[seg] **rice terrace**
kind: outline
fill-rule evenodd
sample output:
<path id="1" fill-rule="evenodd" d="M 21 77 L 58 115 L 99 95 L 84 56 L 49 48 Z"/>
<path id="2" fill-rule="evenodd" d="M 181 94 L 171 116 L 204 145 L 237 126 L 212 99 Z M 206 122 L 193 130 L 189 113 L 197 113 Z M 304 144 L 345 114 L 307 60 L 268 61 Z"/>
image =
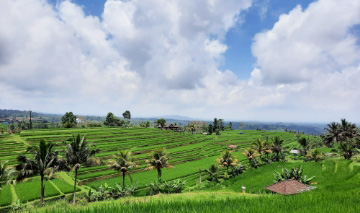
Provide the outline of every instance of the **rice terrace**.
<path id="1" fill-rule="evenodd" d="M 360 0 L 106 0 L 0 0 L 0 213 L 17 212 L 43 213 L 108 212 L 162 213 L 192 212 L 201 213 L 254 212 L 287 213 L 292 212 L 325 213 L 360 213 Z"/>

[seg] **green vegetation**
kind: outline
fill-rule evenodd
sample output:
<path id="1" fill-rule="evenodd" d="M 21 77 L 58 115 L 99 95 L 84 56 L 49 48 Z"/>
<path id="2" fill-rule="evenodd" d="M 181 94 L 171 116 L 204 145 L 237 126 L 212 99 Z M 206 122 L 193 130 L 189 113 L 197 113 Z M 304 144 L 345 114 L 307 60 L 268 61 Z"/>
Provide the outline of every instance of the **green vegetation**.
<path id="1" fill-rule="evenodd" d="M 33 181 L 31 182 L 25 182 L 20 184 L 16 184 L 15 187 L 16 193 L 21 202 L 23 202 L 32 201 L 40 198 L 42 193 L 41 182 L 37 181 Z M 44 189 L 44 196 L 47 197 L 55 196 L 60 195 L 59 191 L 55 189 L 51 183 L 47 181 L 47 182 L 44 183 L 45 188 Z"/>
<path id="2" fill-rule="evenodd" d="M 11 204 L 12 202 L 12 197 L 10 187 L 10 185 L 5 185 L 7 186 L 3 186 L 2 190 L 0 190 L 0 206 L 6 206 Z"/>

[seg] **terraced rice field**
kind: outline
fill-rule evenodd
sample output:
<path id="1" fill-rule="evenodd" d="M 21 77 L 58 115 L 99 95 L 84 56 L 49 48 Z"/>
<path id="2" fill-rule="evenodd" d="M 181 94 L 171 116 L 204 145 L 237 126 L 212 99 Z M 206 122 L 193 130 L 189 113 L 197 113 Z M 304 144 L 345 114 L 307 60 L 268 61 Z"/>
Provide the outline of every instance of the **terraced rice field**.
<path id="1" fill-rule="evenodd" d="M 86 135 L 88 142 L 93 143 L 100 152 L 97 156 L 101 158 L 105 163 L 109 159 L 120 149 L 131 149 L 139 167 L 132 171 L 133 183 L 138 183 L 139 187 L 143 187 L 151 181 L 157 178 L 156 171 L 143 171 L 146 166 L 145 160 L 149 152 L 155 148 L 160 148 L 164 147 L 169 151 L 170 164 L 176 167 L 163 170 L 163 180 L 169 180 L 181 178 L 187 181 L 189 185 L 195 184 L 199 177 L 199 169 L 205 169 L 215 162 L 221 152 L 227 149 L 228 145 L 232 144 L 239 145 L 240 151 L 233 153 L 241 160 L 246 160 L 241 153 L 241 149 L 249 147 L 254 139 L 261 138 L 279 136 L 284 139 L 286 145 L 290 145 L 296 142 L 296 133 L 275 132 L 246 130 L 241 135 L 238 131 L 225 131 L 220 135 L 204 135 L 200 134 L 180 133 L 149 128 L 106 128 L 101 128 L 53 129 L 47 130 L 24 131 L 19 135 L 6 136 L 0 139 L 0 144 L 2 148 L 0 152 L 0 160 L 9 160 L 12 164 L 16 164 L 16 156 L 25 151 L 27 145 L 37 145 L 41 138 L 57 143 L 57 149 L 65 149 L 64 141 L 77 134 Z M 105 165 L 90 167 L 82 167 L 79 171 L 79 177 L 80 185 L 84 184 L 93 187 L 97 187 L 105 183 L 112 185 L 116 183 L 121 183 L 121 175 L 110 169 Z M 61 188 L 60 180 L 56 180 L 52 182 L 56 184 L 63 194 L 72 192 L 71 186 Z M 55 196 L 59 194 L 49 186 L 48 196 Z M 25 200 L 30 200 L 37 199 L 40 197 L 21 197 L 22 195 L 18 198 Z M 19 185 L 15 192 L 21 191 L 21 183 Z M 73 177 L 71 172 L 68 176 Z"/>

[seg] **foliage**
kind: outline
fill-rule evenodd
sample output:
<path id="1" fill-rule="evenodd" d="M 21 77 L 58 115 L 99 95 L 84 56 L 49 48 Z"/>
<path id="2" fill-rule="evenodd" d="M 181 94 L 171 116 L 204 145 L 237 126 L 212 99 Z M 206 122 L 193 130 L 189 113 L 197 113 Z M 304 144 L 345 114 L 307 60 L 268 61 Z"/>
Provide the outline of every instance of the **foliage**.
<path id="1" fill-rule="evenodd" d="M 21 155 L 17 158 L 20 163 L 16 167 L 17 172 L 18 170 L 18 175 L 17 180 L 22 180 L 28 177 L 34 176 L 39 174 L 41 178 L 41 205 L 43 205 L 45 196 L 45 192 L 44 183 L 45 175 L 48 175 L 50 178 L 56 171 L 64 169 L 64 161 L 58 158 L 58 152 L 54 150 L 54 146 L 51 142 L 47 143 L 43 138 L 38 145 L 40 146 L 31 146 L 27 148 L 27 153 L 33 154 L 33 158 L 29 158 L 25 155 Z"/>
<path id="2" fill-rule="evenodd" d="M 229 167 L 238 166 L 238 160 L 232 155 L 231 151 L 227 150 L 223 152 L 222 152 L 219 159 L 217 159 L 217 163 L 218 162 L 220 166 L 222 166 L 226 167 L 226 171 L 228 172 L 228 169 Z"/>
<path id="3" fill-rule="evenodd" d="M 123 114 L 124 119 L 131 119 L 131 115 L 130 111 L 126 110 Z"/>
<path id="4" fill-rule="evenodd" d="M 280 139 L 280 137 L 279 136 L 275 136 L 272 140 L 272 151 L 277 154 L 276 155 L 273 159 L 273 161 L 280 161 L 285 159 L 285 156 L 283 154 L 283 145 L 282 147 L 284 140 Z"/>
<path id="5" fill-rule="evenodd" d="M 303 176 L 303 169 L 301 166 L 298 168 L 291 168 L 291 170 L 286 169 L 288 168 L 283 168 L 281 173 L 279 172 L 275 172 L 274 174 L 275 178 L 274 183 L 279 182 L 281 181 L 294 179 L 299 181 L 305 184 L 310 184 L 311 180 L 316 176 L 309 178 L 308 179 L 306 175 Z"/>
<path id="6" fill-rule="evenodd" d="M 125 187 L 125 176 L 127 173 L 129 177 L 132 182 L 132 180 L 131 176 L 128 171 L 137 166 L 132 157 L 132 152 L 129 150 L 119 150 L 117 154 L 114 155 L 114 160 L 109 160 L 108 162 L 108 166 L 113 169 L 119 172 L 122 172 L 123 174 L 123 187 Z"/>
<path id="7" fill-rule="evenodd" d="M 159 118 L 161 119 L 157 119 L 154 123 L 156 124 L 156 127 L 160 127 L 163 128 L 165 126 L 166 122 L 167 121 L 163 118 Z"/>
<path id="8" fill-rule="evenodd" d="M 311 143 L 310 139 L 305 137 L 300 138 L 298 139 L 298 143 L 301 145 L 302 149 L 302 151 L 301 149 L 303 155 L 305 156 L 307 155 L 309 150 L 310 150 L 312 144 Z"/>
<path id="9" fill-rule="evenodd" d="M 76 201 L 76 188 L 78 171 L 80 168 L 82 164 L 89 165 L 98 165 L 101 163 L 100 159 L 96 158 L 94 155 L 100 151 L 97 149 L 92 149 L 92 148 L 91 144 L 88 144 L 85 136 L 81 137 L 79 133 L 76 137 L 74 136 L 68 140 L 72 141 L 69 143 L 71 144 L 67 144 L 65 152 L 65 156 L 67 164 L 67 165 L 72 166 L 74 171 L 75 171 L 74 178 L 74 205 Z"/>
<path id="10" fill-rule="evenodd" d="M 106 117 L 104 123 L 105 126 L 122 126 L 124 123 L 124 121 L 119 119 L 119 118 L 114 115 L 113 113 L 109 112 Z"/>
<path id="11" fill-rule="evenodd" d="M 188 130 L 192 132 L 193 135 L 196 130 L 195 124 L 191 123 L 190 123 L 187 128 Z"/>
<path id="12" fill-rule="evenodd" d="M 208 180 L 211 181 L 218 183 L 219 183 L 218 175 L 219 175 L 218 173 L 219 169 L 217 165 L 213 164 L 209 167 L 209 169 L 204 170 L 207 172 L 208 176 Z"/>
<path id="13" fill-rule="evenodd" d="M 213 125 L 211 124 L 209 124 L 208 129 L 208 133 L 210 136 L 213 132 Z"/>
<path id="14" fill-rule="evenodd" d="M 117 199 L 122 197 L 133 196 L 135 192 L 136 192 L 138 188 L 136 185 L 132 186 L 123 186 L 116 184 L 115 187 L 110 187 L 109 185 L 105 183 L 105 184 L 100 186 L 97 190 L 91 189 L 88 192 L 86 196 L 85 196 L 88 202 L 100 201 L 105 200 L 113 199 Z"/>
<path id="15" fill-rule="evenodd" d="M 158 148 L 152 151 L 149 155 L 150 159 L 146 160 L 147 165 L 148 163 L 146 170 L 149 170 L 156 169 L 158 173 L 158 181 L 161 181 L 161 174 L 162 174 L 161 170 L 162 168 L 166 168 L 173 167 L 168 163 L 169 158 L 167 157 L 168 153 L 167 153 L 165 148 Z"/>
<path id="16" fill-rule="evenodd" d="M 346 121 L 346 119 L 341 119 L 340 123 L 333 122 L 327 125 L 328 127 L 324 129 L 328 132 L 323 136 L 324 145 L 325 144 L 329 147 L 331 147 L 334 143 L 338 143 L 346 141 L 348 139 L 354 138 L 359 136 L 357 132 L 356 125 L 350 122 Z"/>
<path id="17" fill-rule="evenodd" d="M 259 155 L 258 153 L 257 155 L 257 151 L 251 148 L 248 148 L 244 150 L 243 155 L 247 157 L 249 162 L 249 165 L 253 168 L 257 168 L 258 166 L 258 161 L 256 157 L 260 156 Z"/>
<path id="18" fill-rule="evenodd" d="M 319 150 L 321 149 L 314 149 L 310 154 L 309 158 L 311 159 L 309 160 L 315 160 L 313 161 L 318 162 L 324 159 L 324 153 Z"/>
<path id="19" fill-rule="evenodd" d="M 77 123 L 76 119 L 77 119 L 75 115 L 71 112 L 66 112 L 64 116 L 61 119 L 62 126 L 65 128 L 71 128 L 76 127 Z"/>
<path id="20" fill-rule="evenodd" d="M 150 195 L 155 195 L 161 193 L 169 194 L 174 193 L 181 193 L 184 188 L 184 186 L 186 182 L 179 179 L 175 179 L 177 180 L 169 181 L 164 181 L 166 182 L 158 181 L 153 181 L 148 185 L 147 185 L 149 192 Z"/>
<path id="21" fill-rule="evenodd" d="M 353 155 L 354 155 L 356 151 L 355 140 L 353 139 L 346 139 L 346 140 L 339 143 L 339 149 L 342 153 L 344 158 L 347 159 L 351 159 Z"/>
<path id="22" fill-rule="evenodd" d="M 16 171 L 8 166 L 8 161 L 1 161 L 0 164 L 0 190 L 2 190 L 2 183 L 9 184 L 12 180 L 16 174 Z"/>

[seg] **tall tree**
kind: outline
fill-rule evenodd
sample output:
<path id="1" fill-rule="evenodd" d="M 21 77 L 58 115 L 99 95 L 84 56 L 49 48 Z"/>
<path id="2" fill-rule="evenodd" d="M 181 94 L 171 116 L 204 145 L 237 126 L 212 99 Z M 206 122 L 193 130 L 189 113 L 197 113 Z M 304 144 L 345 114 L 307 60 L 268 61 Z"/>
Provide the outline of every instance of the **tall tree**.
<path id="1" fill-rule="evenodd" d="M 159 118 L 161 119 L 157 119 L 155 122 L 155 123 L 157 126 L 158 127 L 164 128 L 163 127 L 165 126 L 166 122 L 167 121 L 163 118 Z"/>
<path id="2" fill-rule="evenodd" d="M 232 122 L 230 122 L 229 125 L 229 130 L 232 130 Z"/>
<path id="3" fill-rule="evenodd" d="M 129 175 L 129 170 L 137 166 L 132 157 L 132 152 L 129 150 L 119 150 L 117 154 L 114 155 L 114 160 L 109 160 L 108 162 L 108 166 L 113 169 L 119 172 L 122 172 L 123 182 L 123 188 L 125 185 L 125 177 L 127 173 L 132 183 L 132 179 L 130 173 Z"/>
<path id="4" fill-rule="evenodd" d="M 80 134 L 79 133 L 76 137 L 74 136 L 70 139 L 70 143 L 66 145 L 65 156 L 68 165 L 72 167 L 72 168 L 75 172 L 74 177 L 74 191 L 73 202 L 75 205 L 76 201 L 76 189 L 78 170 L 80 169 L 81 165 L 98 165 L 101 163 L 100 159 L 95 157 L 95 154 L 99 152 L 99 150 L 97 149 L 93 149 L 91 145 L 87 143 L 86 138 L 85 136 L 81 137 L 80 138 Z"/>
<path id="5" fill-rule="evenodd" d="M 115 116 L 112 112 L 109 112 L 106 117 L 104 123 L 105 126 L 120 126 L 124 123 L 122 122 L 121 122 L 119 118 Z"/>
<path id="6" fill-rule="evenodd" d="M 130 120 L 131 119 L 131 115 L 130 111 L 126 110 L 123 114 L 124 119 L 129 119 Z"/>
<path id="7" fill-rule="evenodd" d="M 222 153 L 221 154 L 220 158 L 216 160 L 218 161 L 216 162 L 218 162 L 220 166 L 225 166 L 226 168 L 227 174 L 228 172 L 228 168 L 231 167 L 236 166 L 238 161 L 232 154 L 229 150 L 227 150 Z"/>
<path id="8" fill-rule="evenodd" d="M 225 127 L 224 126 L 223 119 L 219 119 L 218 121 L 219 123 L 219 127 L 220 131 L 224 131 Z"/>
<path id="9" fill-rule="evenodd" d="M 244 150 L 242 154 L 246 156 L 248 159 L 249 163 L 251 167 L 256 168 L 258 167 L 258 162 L 256 158 L 258 155 L 255 150 L 251 148 L 248 148 Z"/>
<path id="10" fill-rule="evenodd" d="M 217 165 L 213 164 L 209 167 L 210 168 L 205 170 L 208 174 L 210 182 L 211 181 L 213 181 L 217 183 L 219 182 L 218 177 L 218 170 L 219 170 Z"/>
<path id="11" fill-rule="evenodd" d="M 63 115 L 61 119 L 62 125 L 65 128 L 71 128 L 76 127 L 77 123 L 76 119 L 78 118 L 71 112 L 66 112 L 64 116 Z"/>
<path id="12" fill-rule="evenodd" d="M 298 139 L 298 143 L 301 145 L 303 154 L 306 155 L 307 155 L 309 150 L 310 150 L 311 146 L 311 142 L 309 138 L 301 137 L 303 138 L 300 138 Z"/>
<path id="13" fill-rule="evenodd" d="M 60 166 L 64 164 L 62 164 L 58 157 L 58 152 L 54 150 L 54 145 L 50 142 L 47 143 L 44 139 L 41 139 L 39 146 L 32 146 L 27 148 L 27 153 L 34 155 L 32 158 L 29 158 L 25 155 L 20 155 L 17 159 L 20 163 L 16 167 L 17 172 L 18 170 L 18 175 L 17 180 L 22 180 L 28 177 L 34 176 L 39 174 L 41 179 L 41 205 L 43 205 L 45 196 L 45 190 L 44 185 L 45 175 L 53 173 L 65 167 Z"/>
<path id="14" fill-rule="evenodd" d="M 219 130 L 219 126 L 218 119 L 217 118 L 214 118 L 213 127 L 213 132 L 215 132 L 218 128 Z"/>
<path id="15" fill-rule="evenodd" d="M 280 161 L 280 155 L 282 155 L 283 149 L 282 145 L 284 141 L 285 140 L 280 139 L 280 137 L 279 136 L 275 136 L 272 140 L 272 151 L 276 153 L 276 160 L 279 161 Z"/>
<path id="16" fill-rule="evenodd" d="M 145 161 L 148 164 L 146 170 L 149 170 L 156 169 L 158 173 L 158 180 L 161 181 L 161 177 L 162 173 L 161 169 L 164 168 L 169 168 L 173 167 L 169 164 L 168 160 L 169 160 L 167 156 L 168 154 L 165 148 L 160 148 L 153 150 L 154 151 L 149 154 L 150 159 Z"/>
<path id="17" fill-rule="evenodd" d="M 213 132 L 213 125 L 211 124 L 209 124 L 208 129 L 208 133 L 210 136 Z"/>
<path id="18" fill-rule="evenodd" d="M 261 157 L 264 151 L 265 153 L 266 145 L 267 141 L 265 140 L 263 140 L 259 138 L 257 139 L 254 141 L 253 141 L 252 145 L 255 150 L 257 150 L 257 151 Z"/>
<path id="19" fill-rule="evenodd" d="M 196 130 L 195 124 L 192 123 L 188 125 L 188 130 L 192 132 L 193 135 Z"/>
<path id="20" fill-rule="evenodd" d="M 2 183 L 9 184 L 12 180 L 15 175 L 16 175 L 16 171 L 8 166 L 8 161 L 1 161 L 0 164 L 0 192 L 2 189 Z"/>

